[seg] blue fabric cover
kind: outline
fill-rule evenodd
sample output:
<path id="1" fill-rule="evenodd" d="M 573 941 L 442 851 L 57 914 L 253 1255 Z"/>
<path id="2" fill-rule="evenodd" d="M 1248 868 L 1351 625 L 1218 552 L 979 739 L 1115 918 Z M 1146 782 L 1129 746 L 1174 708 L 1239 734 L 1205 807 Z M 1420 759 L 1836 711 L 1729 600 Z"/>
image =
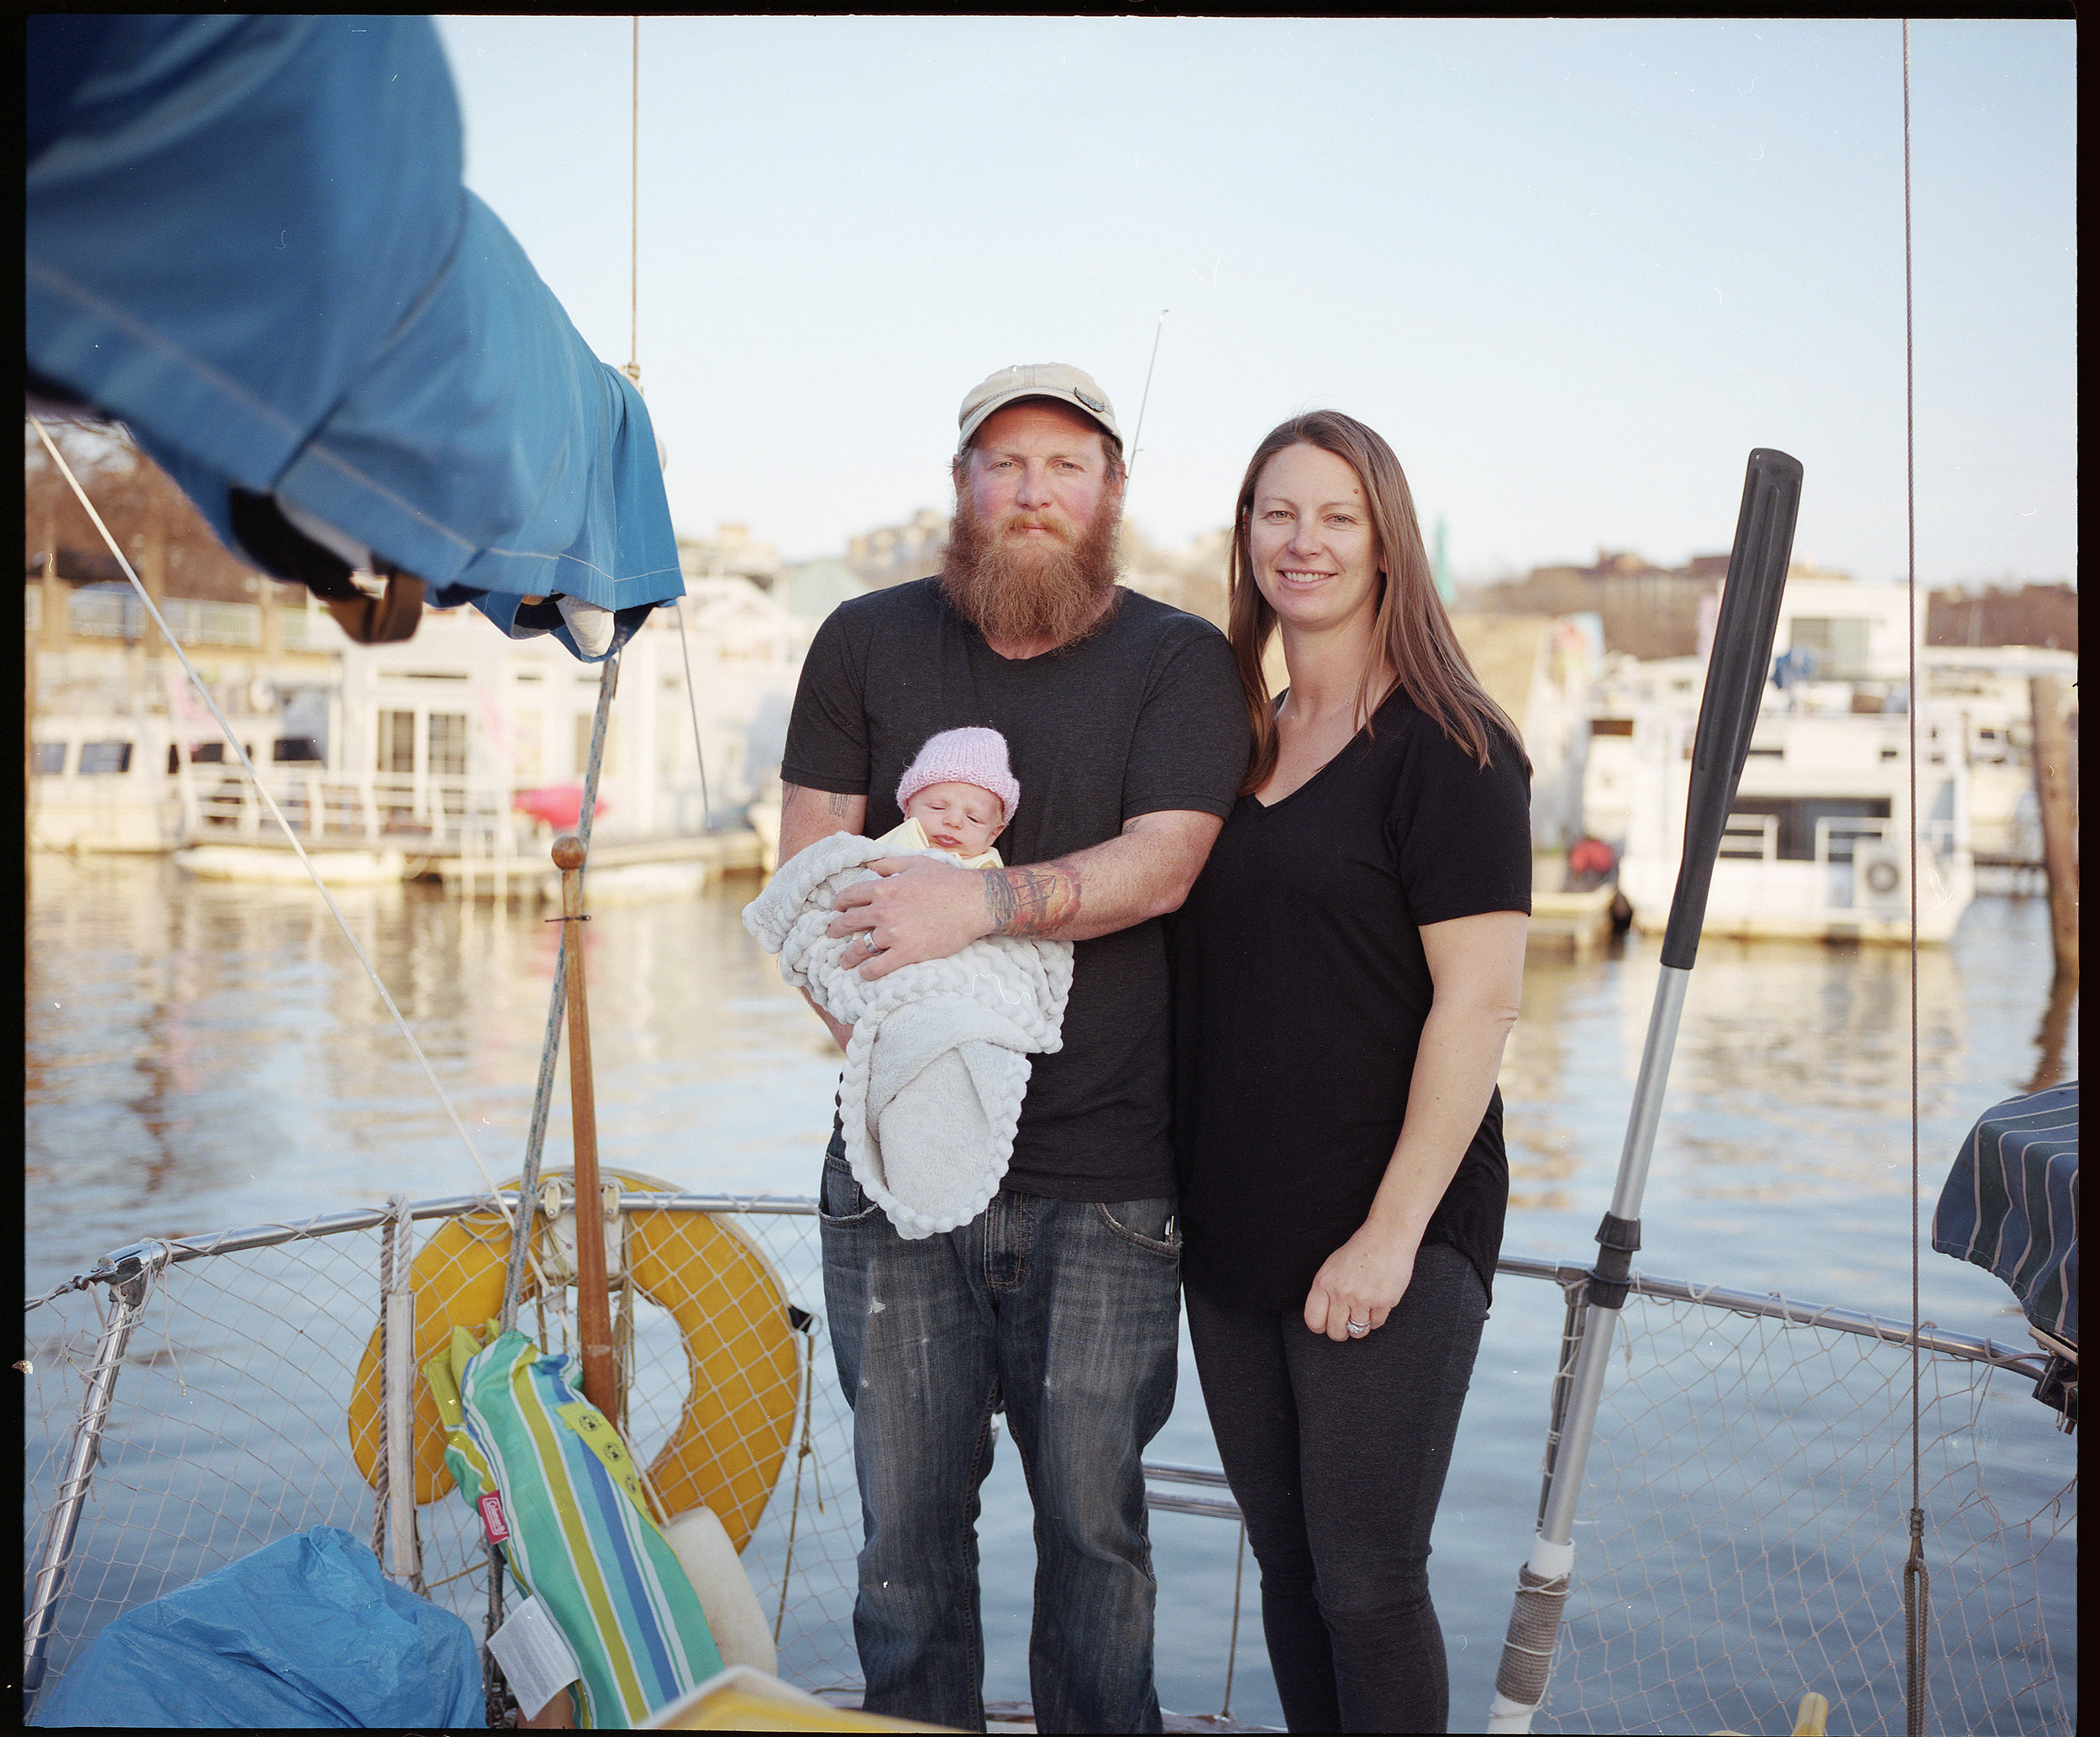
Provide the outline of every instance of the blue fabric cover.
<path id="1" fill-rule="evenodd" d="M 2033 1325 L 2075 1346 L 2078 1335 L 2077 1178 L 2078 1162 L 2078 1084 L 2074 1081 L 1998 1104 L 1982 1116 L 1963 1143 L 1936 1207 L 1931 1235 L 1934 1250 L 1987 1268 L 2011 1287 Z"/>
<path id="2" fill-rule="evenodd" d="M 372 1552 L 342 1529 L 322 1527 L 281 1540 L 108 1623 L 37 1707 L 34 1724 L 42 1726 L 267 1729 L 298 1728 L 485 1728 L 486 1703 L 475 1638 L 464 1620 L 386 1580 Z"/>
<path id="3" fill-rule="evenodd" d="M 26 346 L 30 369 L 128 424 L 237 554 L 261 566 L 230 527 L 228 488 L 281 495 L 428 583 L 436 606 L 472 601 L 515 638 L 521 597 L 562 592 L 617 611 L 622 643 L 652 607 L 684 592 L 652 427 L 635 386 L 592 354 L 499 218 L 462 185 L 459 111 L 435 28 L 423 17 L 120 15 L 70 33 L 30 31 L 31 150 L 26 193 Z"/>

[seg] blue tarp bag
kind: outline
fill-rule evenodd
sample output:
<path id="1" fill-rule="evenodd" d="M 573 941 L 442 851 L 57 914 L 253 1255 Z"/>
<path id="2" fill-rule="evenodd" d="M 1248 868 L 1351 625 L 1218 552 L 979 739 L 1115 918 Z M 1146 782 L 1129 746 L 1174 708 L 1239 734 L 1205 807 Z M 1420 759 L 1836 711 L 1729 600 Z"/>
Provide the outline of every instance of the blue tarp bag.
<path id="1" fill-rule="evenodd" d="M 323 1526 L 279 1541 L 109 1622 L 43 1700 L 32 1722 L 39 1726 L 200 1728 L 483 1728 L 486 1724 L 482 1674 L 472 1631 L 460 1618 L 386 1581 L 373 1553 L 343 1529 Z"/>

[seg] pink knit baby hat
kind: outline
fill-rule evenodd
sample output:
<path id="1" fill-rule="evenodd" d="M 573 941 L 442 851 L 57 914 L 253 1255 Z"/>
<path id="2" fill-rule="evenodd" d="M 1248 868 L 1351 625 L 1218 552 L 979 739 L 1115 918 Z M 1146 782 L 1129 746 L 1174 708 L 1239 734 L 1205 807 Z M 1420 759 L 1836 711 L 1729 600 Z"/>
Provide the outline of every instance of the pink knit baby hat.
<path id="1" fill-rule="evenodd" d="M 968 783 L 992 793 L 1002 801 L 1005 822 L 1011 822 L 1020 800 L 1020 786 L 1010 770 L 1006 741 L 1000 732 L 988 727 L 969 727 L 937 732 L 926 742 L 904 775 L 895 795 L 901 810 L 916 793 L 932 785 L 949 782 Z"/>

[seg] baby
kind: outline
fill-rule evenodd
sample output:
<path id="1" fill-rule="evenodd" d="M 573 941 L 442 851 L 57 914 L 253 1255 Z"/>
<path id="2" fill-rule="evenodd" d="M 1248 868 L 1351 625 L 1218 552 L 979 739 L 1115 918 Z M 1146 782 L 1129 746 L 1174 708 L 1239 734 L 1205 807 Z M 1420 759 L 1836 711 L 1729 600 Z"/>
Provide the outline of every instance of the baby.
<path id="1" fill-rule="evenodd" d="M 818 838 L 785 864 L 743 915 L 747 929 L 780 960 L 785 980 L 807 991 L 832 1018 L 851 1026 L 838 1103 L 847 1159 L 864 1190 L 907 1241 L 953 1230 L 975 1219 L 997 1189 L 1009 1162 L 1033 1054 L 1058 1052 L 1073 971 L 1070 943 L 986 936 L 944 958 L 907 964 L 872 983 L 842 961 L 858 939 L 828 935 L 838 893 L 872 875 L 869 863 L 906 852 L 937 852 L 973 870 L 1005 866 L 992 843 L 1011 821 L 1021 797 L 1001 734 L 986 727 L 964 727 L 938 732 L 921 746 L 895 792 L 905 820 L 879 840 L 843 832 Z"/>
<path id="2" fill-rule="evenodd" d="M 937 849 L 954 855 L 962 866 L 975 869 L 1004 866 L 992 842 L 1011 821 L 1020 796 L 1019 785 L 1010 771 L 1005 739 L 995 729 L 972 727 L 942 732 L 927 739 L 905 774 L 895 795 L 906 819 L 877 842 L 895 849 Z"/>

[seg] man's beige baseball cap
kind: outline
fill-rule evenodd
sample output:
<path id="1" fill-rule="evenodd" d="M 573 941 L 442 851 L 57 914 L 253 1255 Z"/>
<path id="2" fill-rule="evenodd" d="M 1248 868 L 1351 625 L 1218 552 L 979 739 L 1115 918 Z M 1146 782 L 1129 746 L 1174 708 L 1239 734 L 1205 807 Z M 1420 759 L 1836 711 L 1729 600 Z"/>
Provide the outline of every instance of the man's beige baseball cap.
<path id="1" fill-rule="evenodd" d="M 1047 397 L 1074 405 L 1104 428 L 1119 452 L 1123 442 L 1107 396 L 1089 375 L 1067 364 L 1018 365 L 999 370 L 974 388 L 963 398 L 958 416 L 958 454 L 967 449 L 976 431 L 988 417 L 1003 407 L 1025 398 Z"/>

